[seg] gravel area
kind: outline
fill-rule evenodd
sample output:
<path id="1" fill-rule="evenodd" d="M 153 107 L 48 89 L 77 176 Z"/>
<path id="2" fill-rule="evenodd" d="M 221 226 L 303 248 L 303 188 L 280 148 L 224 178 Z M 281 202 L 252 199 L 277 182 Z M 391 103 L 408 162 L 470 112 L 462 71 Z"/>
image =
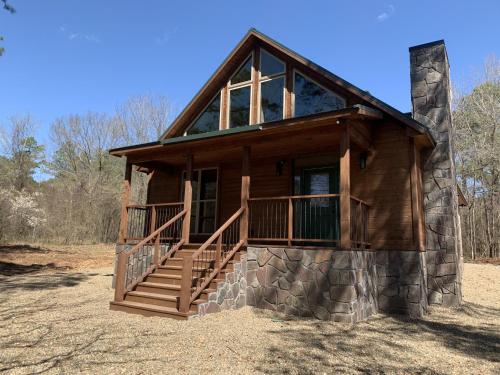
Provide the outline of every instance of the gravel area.
<path id="1" fill-rule="evenodd" d="M 377 315 L 368 321 L 354 325 L 290 318 L 248 308 L 220 313 L 189 321 L 178 321 L 162 318 L 150 318 L 109 311 L 108 304 L 112 296 L 110 267 L 81 272 L 74 271 L 0 276 L 0 373 L 13 374 L 47 373 L 52 374 L 187 374 L 208 373 L 231 374 L 388 373 L 451 374 L 455 373 L 478 374 L 500 373 L 500 267 L 487 264 L 465 264 L 464 279 L 464 306 L 454 310 L 436 308 L 423 320 L 417 321 L 397 316 Z"/>

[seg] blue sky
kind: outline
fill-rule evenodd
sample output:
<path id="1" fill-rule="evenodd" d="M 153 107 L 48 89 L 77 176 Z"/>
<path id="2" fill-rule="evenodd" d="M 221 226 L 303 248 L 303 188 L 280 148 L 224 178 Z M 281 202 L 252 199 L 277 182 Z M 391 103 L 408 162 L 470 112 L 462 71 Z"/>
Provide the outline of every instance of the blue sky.
<path id="1" fill-rule="evenodd" d="M 59 116 L 90 111 L 111 113 L 130 96 L 149 93 L 166 95 L 180 111 L 203 84 L 251 26 L 257 29 L 402 111 L 410 111 L 408 46 L 445 38 L 452 69 L 452 79 L 461 80 L 481 64 L 489 54 L 500 55 L 500 1 L 496 0 L 404 0 L 296 1 L 292 0 L 260 1 L 143 1 L 49 0 L 43 1 L 9 0 L 18 12 L 13 15 L 0 10 L 0 35 L 4 36 L 5 55 L 0 58 L 0 123 L 5 122 L 10 116 L 30 112 L 38 121 L 37 136 L 41 142 L 47 142 L 50 123 Z"/>

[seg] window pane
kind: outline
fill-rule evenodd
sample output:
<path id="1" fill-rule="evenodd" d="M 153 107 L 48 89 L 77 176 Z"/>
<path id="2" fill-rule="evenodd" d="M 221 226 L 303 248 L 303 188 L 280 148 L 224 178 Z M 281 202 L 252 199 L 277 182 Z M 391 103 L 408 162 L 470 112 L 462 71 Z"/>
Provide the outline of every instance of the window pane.
<path id="1" fill-rule="evenodd" d="M 209 105 L 205 110 L 201 116 L 197 119 L 191 128 L 187 130 L 187 134 L 196 134 L 219 130 L 220 108 L 220 92 Z"/>
<path id="2" fill-rule="evenodd" d="M 344 108 L 344 104 L 343 100 L 333 93 L 323 88 L 301 75 L 296 73 L 294 86 L 295 96 L 295 116 L 301 116 Z"/>
<path id="3" fill-rule="evenodd" d="M 190 228 L 190 232 L 192 233 L 196 233 L 196 218 L 198 210 L 198 202 L 192 202 L 191 211 Z"/>
<path id="4" fill-rule="evenodd" d="M 284 77 L 280 77 L 269 81 L 261 82 L 261 122 L 266 122 L 279 120 L 283 119 L 283 106 L 284 86 L 285 82 Z"/>
<path id="5" fill-rule="evenodd" d="M 249 125 L 250 109 L 250 86 L 246 86 L 238 89 L 230 90 L 230 103 L 229 126 L 231 128 Z"/>
<path id="6" fill-rule="evenodd" d="M 283 73 L 285 70 L 285 64 L 271 55 L 265 51 L 261 49 L 261 55 L 260 70 L 262 76 L 267 76 L 275 74 Z"/>
<path id="7" fill-rule="evenodd" d="M 199 233 L 211 233 L 215 231 L 215 212 L 216 204 L 213 200 L 213 202 L 204 202 L 200 203 L 199 231 Z"/>
<path id="8" fill-rule="evenodd" d="M 250 56 L 241 67 L 233 76 L 230 81 L 230 84 L 235 84 L 248 81 L 251 79 L 252 57 Z"/>
<path id="9" fill-rule="evenodd" d="M 202 170 L 200 199 L 204 200 L 207 199 L 216 199 L 217 181 L 217 170 L 213 169 L 208 170 Z"/>

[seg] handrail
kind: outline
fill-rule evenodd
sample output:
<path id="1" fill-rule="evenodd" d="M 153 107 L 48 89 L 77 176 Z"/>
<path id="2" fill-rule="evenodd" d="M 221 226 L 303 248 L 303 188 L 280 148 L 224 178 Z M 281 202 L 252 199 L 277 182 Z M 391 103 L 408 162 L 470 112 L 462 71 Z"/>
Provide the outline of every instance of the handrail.
<path id="1" fill-rule="evenodd" d="M 209 239 L 202 244 L 198 250 L 193 253 L 191 257 L 185 257 L 183 261 L 182 280 L 179 302 L 179 311 L 184 312 L 189 311 L 190 305 L 212 281 L 216 277 L 231 258 L 245 243 L 244 239 L 239 239 L 231 249 L 223 254 L 222 246 L 223 238 L 225 231 L 240 218 L 247 208 L 241 206 L 232 216 L 211 235 Z M 206 265 L 204 270 L 210 273 L 204 277 L 200 286 L 193 288 L 193 267 L 195 260 Z M 213 244 L 216 239 L 217 243 L 213 259 L 209 258 L 200 260 L 198 259 L 209 246 Z M 236 235 L 231 232 L 229 237 Z M 230 238 L 227 242 L 231 242 Z"/>
<path id="2" fill-rule="evenodd" d="M 135 245 L 130 250 L 121 252 L 118 257 L 117 271 L 116 276 L 115 301 L 119 302 L 123 300 L 126 292 L 130 290 L 158 267 L 161 262 L 175 252 L 184 243 L 184 239 L 181 238 L 178 243 L 171 247 L 167 253 L 162 258 L 160 255 L 160 236 L 162 232 L 166 230 L 176 222 L 187 214 L 188 210 L 184 209 L 167 222 L 151 233 L 151 234 Z M 154 248 L 153 263 L 137 278 L 130 285 L 126 286 L 127 270 L 127 265 L 129 257 L 140 251 L 147 244 L 152 243 L 154 238 Z"/>
<path id="3" fill-rule="evenodd" d="M 272 200 L 276 200 L 297 199 L 318 198 L 325 198 L 340 197 L 340 194 L 316 194 L 312 195 L 300 195 L 288 196 L 266 197 L 250 198 L 247 200 L 252 201 Z"/>
<path id="4" fill-rule="evenodd" d="M 371 207 L 371 205 L 367 203 L 367 202 L 360 199 L 356 197 L 351 195 L 351 199 L 352 199 L 369 207 Z"/>
<path id="5" fill-rule="evenodd" d="M 155 207 L 174 206 L 183 205 L 183 202 L 174 202 L 172 203 L 168 203 L 142 204 L 131 204 L 127 205 L 127 208 L 140 208 Z"/>
<path id="6" fill-rule="evenodd" d="M 192 258 L 194 258 L 198 256 L 211 245 L 214 241 L 216 239 L 241 215 L 244 211 L 245 209 L 246 208 L 242 207 L 234 214 L 215 232 L 214 233 L 194 254 L 193 252 Z"/>
<path id="7" fill-rule="evenodd" d="M 181 217 L 188 212 L 185 208 L 183 211 L 182 211 L 160 227 L 133 247 L 131 250 L 123 252 L 125 255 L 130 256 L 142 246 L 147 243 L 171 225 Z"/>

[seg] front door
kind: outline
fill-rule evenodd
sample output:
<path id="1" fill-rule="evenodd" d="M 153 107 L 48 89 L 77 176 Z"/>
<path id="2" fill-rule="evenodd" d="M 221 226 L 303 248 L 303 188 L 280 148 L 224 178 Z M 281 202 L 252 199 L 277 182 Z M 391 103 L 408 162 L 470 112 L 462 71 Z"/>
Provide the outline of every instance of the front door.
<path id="1" fill-rule="evenodd" d="M 302 238 L 307 239 L 330 240 L 338 240 L 339 236 L 339 201 L 338 197 L 326 197 L 320 198 L 299 199 L 296 203 L 300 212 L 299 232 Z M 339 188 L 339 166 L 338 164 L 328 167 L 306 168 L 302 169 L 301 181 L 301 190 L 302 195 L 311 195 L 338 194 Z"/>
<path id="2" fill-rule="evenodd" d="M 193 170 L 192 183 L 192 205 L 191 212 L 190 233 L 196 235 L 209 234 L 213 234 L 216 228 L 217 189 L 218 183 L 218 170 L 215 168 L 211 169 L 207 169 Z M 183 182 L 184 179 L 185 174 L 183 174 Z"/>

